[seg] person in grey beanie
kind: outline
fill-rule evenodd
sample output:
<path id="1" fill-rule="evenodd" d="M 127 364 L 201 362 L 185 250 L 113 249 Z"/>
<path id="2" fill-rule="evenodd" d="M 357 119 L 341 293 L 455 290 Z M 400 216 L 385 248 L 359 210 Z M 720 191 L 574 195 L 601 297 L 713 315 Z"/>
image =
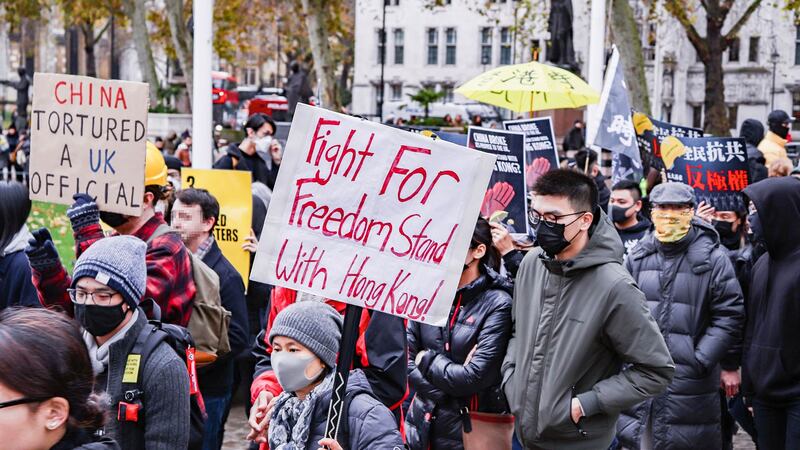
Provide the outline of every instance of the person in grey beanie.
<path id="1" fill-rule="evenodd" d="M 83 338 L 89 352 L 96 380 L 95 391 L 106 394 L 111 420 L 105 425 L 104 434 L 117 441 L 122 450 L 187 448 L 189 439 L 189 379 L 186 365 L 165 342 L 161 342 L 150 355 L 141 371 L 140 387 L 148 395 L 136 420 L 132 416 L 118 413 L 125 405 L 123 381 L 129 382 L 130 373 L 137 373 L 138 364 L 129 359 L 138 336 L 147 325 L 145 313 L 137 308 L 145 292 L 147 273 L 145 258 L 147 246 L 142 240 L 131 236 L 115 236 L 100 240 L 86 250 L 76 262 L 69 294 L 73 303 L 74 315 L 84 329 Z"/>
<path id="2" fill-rule="evenodd" d="M 342 450 L 341 442 L 345 442 L 347 448 L 358 449 L 376 448 L 398 450 L 403 448 L 402 439 L 391 411 L 375 398 L 363 372 L 357 369 L 350 372 L 345 403 L 347 423 L 342 425 L 337 440 L 324 438 L 328 408 L 332 394 L 336 360 L 341 338 L 342 317 L 333 307 L 318 301 L 296 302 L 287 307 L 276 316 L 268 338 L 272 349 L 273 370 L 284 392 L 274 399 L 264 413 L 258 413 L 258 428 L 252 430 L 248 439 L 261 443 L 269 443 L 270 450 L 313 449 L 325 446 L 333 450 Z"/>

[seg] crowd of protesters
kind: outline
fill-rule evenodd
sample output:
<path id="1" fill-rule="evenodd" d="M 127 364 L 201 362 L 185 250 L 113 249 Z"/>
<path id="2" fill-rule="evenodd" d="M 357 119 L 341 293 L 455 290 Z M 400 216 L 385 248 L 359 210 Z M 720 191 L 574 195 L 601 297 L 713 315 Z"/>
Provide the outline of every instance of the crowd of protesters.
<path id="1" fill-rule="evenodd" d="M 29 231 L 26 222 L 32 206 L 23 183 L 0 181 L 0 434 L 5 449 L 221 449 L 226 424 L 238 386 L 250 386 L 247 413 L 251 448 L 274 449 L 620 449 L 730 449 L 735 431 L 741 427 L 761 449 L 800 449 L 800 287 L 797 275 L 800 263 L 800 170 L 793 169 L 785 151 L 792 119 L 783 111 L 774 111 L 764 126 L 752 118 L 743 122 L 751 183 L 743 192 L 741 209 L 721 212 L 698 200 L 691 186 L 650 177 L 641 183 L 623 180 L 611 185 L 602 175 L 597 153 L 583 147 L 582 124 L 577 121 L 564 143 L 573 152 L 570 164 L 529 179 L 533 193 L 529 209 L 532 240 L 517 243 L 504 225 L 478 217 L 445 327 L 436 327 L 369 310 L 363 310 L 337 439 L 325 438 L 346 305 L 338 301 L 252 281 L 248 285 L 222 253 L 213 232 L 220 214 L 219 201 L 208 191 L 180 185 L 180 171 L 191 164 L 191 135 L 171 136 L 147 144 L 142 215 L 136 217 L 102 211 L 91 197 L 79 193 L 66 213 L 75 238 L 75 268 L 68 274 L 47 228 Z M 256 114 L 245 123 L 243 142 L 227 144 L 213 167 L 253 173 L 253 224 L 242 248 L 255 254 L 270 199 L 281 165 L 282 149 L 273 120 Z M 215 301 L 223 314 L 221 321 L 199 305 Z"/>

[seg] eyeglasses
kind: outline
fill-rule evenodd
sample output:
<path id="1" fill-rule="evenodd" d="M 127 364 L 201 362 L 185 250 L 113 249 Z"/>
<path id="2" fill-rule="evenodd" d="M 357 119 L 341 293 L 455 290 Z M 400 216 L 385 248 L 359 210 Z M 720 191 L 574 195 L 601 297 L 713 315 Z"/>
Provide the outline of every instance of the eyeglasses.
<path id="1" fill-rule="evenodd" d="M 1 409 L 18 405 L 25 404 L 42 402 L 49 399 L 49 397 L 25 397 L 5 402 L 0 402 L 0 409 Z"/>
<path id="2" fill-rule="evenodd" d="M 91 298 L 93 304 L 100 305 L 110 305 L 111 301 L 115 295 L 119 295 L 117 292 L 105 291 L 88 292 L 83 290 L 73 289 L 67 289 L 68 292 L 73 302 L 81 304 L 87 304 Z"/>
<path id="3" fill-rule="evenodd" d="M 549 228 L 553 228 L 559 224 L 559 220 L 566 217 L 577 215 L 582 215 L 587 213 L 589 211 L 581 211 L 573 213 L 562 215 L 556 215 L 548 214 L 546 219 L 541 213 L 531 208 L 528 214 L 528 218 L 531 224 L 537 227 L 540 222 L 542 222 Z M 577 220 L 581 217 L 579 217 L 571 222 L 564 225 L 569 225 Z"/>

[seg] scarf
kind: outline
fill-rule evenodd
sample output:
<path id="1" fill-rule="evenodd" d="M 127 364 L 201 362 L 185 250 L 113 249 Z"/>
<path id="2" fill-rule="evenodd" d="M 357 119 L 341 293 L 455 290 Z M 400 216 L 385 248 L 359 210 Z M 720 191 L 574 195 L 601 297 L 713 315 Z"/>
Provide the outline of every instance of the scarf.
<path id="1" fill-rule="evenodd" d="M 88 350 L 94 374 L 96 376 L 104 372 L 108 368 L 110 347 L 114 343 L 124 338 L 127 333 L 136 322 L 138 318 L 139 312 L 137 308 L 134 312 L 128 323 L 106 342 L 98 347 L 96 338 L 87 331 L 83 329 L 83 338 Z"/>
<path id="2" fill-rule="evenodd" d="M 269 425 L 269 432 L 268 437 L 270 450 L 304 450 L 310 433 L 312 415 L 321 394 L 331 390 L 333 386 L 333 379 L 335 371 L 331 371 L 320 384 L 309 393 L 304 400 L 300 400 L 294 393 L 283 392 L 278 397 L 272 411 L 272 415 Z"/>
<path id="3" fill-rule="evenodd" d="M 33 237 L 26 225 L 23 225 L 19 231 L 11 238 L 4 248 L 0 249 L 0 257 L 4 257 L 9 254 L 19 251 L 24 250 L 28 244 L 28 240 Z"/>

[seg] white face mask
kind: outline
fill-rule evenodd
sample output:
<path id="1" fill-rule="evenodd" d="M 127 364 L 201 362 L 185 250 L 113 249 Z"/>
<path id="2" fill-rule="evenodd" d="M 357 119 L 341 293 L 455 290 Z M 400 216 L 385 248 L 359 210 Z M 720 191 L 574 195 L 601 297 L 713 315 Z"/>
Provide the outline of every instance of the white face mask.
<path id="1" fill-rule="evenodd" d="M 287 351 L 281 351 L 279 352 L 273 352 L 271 356 L 271 364 L 279 383 L 285 392 L 293 392 L 306 387 L 315 381 L 320 375 L 324 369 L 320 368 L 319 372 L 309 379 L 306 375 L 306 368 L 318 359 L 312 354 L 291 353 Z"/>
<path id="2" fill-rule="evenodd" d="M 271 146 L 272 140 L 272 136 L 264 136 L 262 137 L 255 137 L 253 140 L 257 151 L 262 152 L 267 152 Z"/>

